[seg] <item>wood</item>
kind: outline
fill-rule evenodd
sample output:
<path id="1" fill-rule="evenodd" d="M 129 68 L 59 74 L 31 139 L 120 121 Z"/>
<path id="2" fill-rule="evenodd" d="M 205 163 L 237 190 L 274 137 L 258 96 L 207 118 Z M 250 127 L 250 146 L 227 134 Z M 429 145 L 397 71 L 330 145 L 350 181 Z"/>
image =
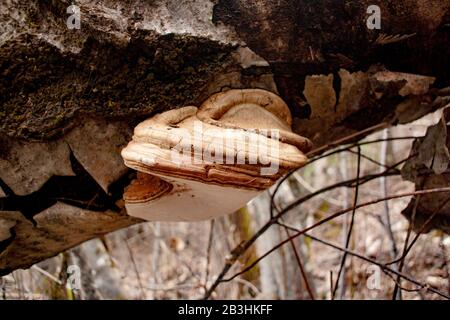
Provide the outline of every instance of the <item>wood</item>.
<path id="1" fill-rule="evenodd" d="M 3 182 L 0 192 L 0 212 L 0 275 L 19 268 L 24 268 L 94 237 L 139 222 L 123 214 L 122 190 L 135 177 L 121 162 L 120 151 L 130 139 L 134 126 L 145 118 L 166 110 L 199 104 L 212 94 L 230 88 L 261 88 L 277 93 L 286 101 L 293 115 L 293 131 L 309 138 L 319 147 L 337 139 L 384 122 L 392 124 L 411 121 L 448 103 L 448 92 L 437 90 L 450 86 L 450 1 L 406 0 L 290 0 L 282 1 L 260 0 L 231 0 L 183 2 L 177 0 L 81 2 L 81 29 L 68 29 L 66 24 L 68 1 L 20 1 L 0 3 L 0 177 Z M 375 75 L 388 70 L 435 78 L 421 78 L 419 85 L 427 90 L 405 92 L 405 79 L 384 81 Z M 367 29 L 367 6 L 376 4 L 381 8 L 381 30 Z M 68 181 L 67 187 L 61 189 L 55 181 Z M 81 166 L 73 167 L 73 157 Z M 39 205 L 39 213 L 29 209 Z"/>

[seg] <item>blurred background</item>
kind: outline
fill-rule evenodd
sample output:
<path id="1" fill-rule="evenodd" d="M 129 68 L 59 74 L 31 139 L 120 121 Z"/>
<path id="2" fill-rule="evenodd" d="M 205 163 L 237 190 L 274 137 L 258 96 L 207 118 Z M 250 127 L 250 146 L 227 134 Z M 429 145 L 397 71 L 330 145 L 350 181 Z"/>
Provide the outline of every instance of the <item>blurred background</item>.
<path id="1" fill-rule="evenodd" d="M 229 281 L 219 283 L 209 297 L 213 299 L 393 299 L 443 299 L 426 288 L 433 288 L 450 295 L 450 237 L 436 230 L 420 236 L 405 259 L 392 264 L 386 264 L 402 255 L 410 223 L 401 214 L 412 198 L 405 197 L 358 208 L 355 212 L 351 211 L 311 230 L 308 237 L 300 236 L 278 248 L 248 271 Z M 90 241 L 50 259 L 37 264 L 27 270 L 18 270 L 0 279 L 0 299 L 198 299 L 204 297 L 230 258 L 232 250 L 251 237 L 270 220 L 271 198 L 274 187 L 237 212 L 216 220 L 197 223 L 144 223 L 124 229 Z M 427 127 L 439 121 L 440 114 L 436 113 L 408 125 L 391 128 L 366 137 L 361 141 L 386 140 L 361 146 L 360 162 L 357 147 L 342 151 L 342 146 L 294 173 L 281 185 L 275 197 L 275 207 L 283 208 L 295 200 L 334 184 L 355 178 L 360 170 L 360 176 L 382 173 L 388 167 L 408 157 L 413 139 L 395 139 L 401 137 L 424 136 Z M 300 229 L 310 226 L 333 213 L 354 206 L 356 188 L 344 187 L 321 193 L 289 211 L 282 219 L 282 224 L 274 224 L 244 253 L 237 257 L 237 262 L 228 272 L 225 279 L 239 272 Z M 357 203 L 362 203 L 396 194 L 414 192 L 414 184 L 403 180 L 399 175 L 393 175 L 373 180 L 358 187 Z M 377 263 L 402 272 L 409 280 L 398 278 L 391 272 L 386 274 Z M 74 282 L 67 271 L 76 268 L 78 279 Z M 349 254 L 345 255 L 342 249 L 347 247 Z M 410 240 L 416 235 L 412 231 Z"/>

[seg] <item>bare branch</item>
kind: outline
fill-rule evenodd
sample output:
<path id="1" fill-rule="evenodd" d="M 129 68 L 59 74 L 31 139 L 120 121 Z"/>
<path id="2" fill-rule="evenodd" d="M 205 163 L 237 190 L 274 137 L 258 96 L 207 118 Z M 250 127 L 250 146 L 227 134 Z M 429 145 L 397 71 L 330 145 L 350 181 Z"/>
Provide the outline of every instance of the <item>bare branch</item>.
<path id="1" fill-rule="evenodd" d="M 345 248 L 348 249 L 350 244 L 350 241 L 354 225 L 356 209 L 357 204 L 358 200 L 359 190 L 359 180 L 361 168 L 361 149 L 358 145 L 357 173 L 356 179 L 357 179 L 355 188 L 353 208 L 354 208 L 352 212 L 351 219 L 347 235 L 345 244 Z M 342 272 L 344 272 L 344 278 L 345 276 L 345 266 L 347 255 L 346 253 L 343 254 L 338 274 L 334 288 L 332 296 L 334 300 L 337 290 L 339 286 L 339 282 Z"/>

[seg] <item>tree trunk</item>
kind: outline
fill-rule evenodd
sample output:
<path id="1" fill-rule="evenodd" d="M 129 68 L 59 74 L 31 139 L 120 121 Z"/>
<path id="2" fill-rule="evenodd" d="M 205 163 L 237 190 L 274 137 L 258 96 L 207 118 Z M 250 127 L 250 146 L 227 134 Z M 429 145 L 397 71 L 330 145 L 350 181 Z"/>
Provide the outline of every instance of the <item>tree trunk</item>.
<path id="1" fill-rule="evenodd" d="M 0 275 L 29 266 L 94 237 L 140 222 L 126 215 L 121 194 L 135 174 L 123 165 L 119 150 L 130 140 L 133 127 L 140 121 L 159 112 L 188 105 L 198 105 L 213 93 L 230 88 L 261 88 L 278 93 L 288 104 L 294 117 L 294 131 L 311 139 L 317 148 L 350 134 L 381 124 L 389 125 L 411 121 L 449 103 L 448 90 L 440 90 L 450 85 L 450 0 L 435 1 L 415 0 L 320 0 L 316 1 L 298 0 L 275 1 L 265 0 L 182 1 L 178 0 L 135 1 L 102 0 L 94 2 L 82 0 L 76 2 L 80 9 L 80 29 L 70 29 L 66 21 L 74 18 L 67 11 L 72 1 L 5 0 L 0 6 Z M 381 29 L 370 30 L 367 26 L 369 5 L 378 5 L 381 10 Z"/>

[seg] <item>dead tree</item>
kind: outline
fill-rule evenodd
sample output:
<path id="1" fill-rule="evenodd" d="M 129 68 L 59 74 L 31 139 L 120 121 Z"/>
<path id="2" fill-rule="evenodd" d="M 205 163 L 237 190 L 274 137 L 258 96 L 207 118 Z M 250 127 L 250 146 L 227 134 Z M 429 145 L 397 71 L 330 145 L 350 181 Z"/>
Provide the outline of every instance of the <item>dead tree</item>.
<path id="1" fill-rule="evenodd" d="M 131 138 L 133 127 L 142 120 L 165 110 L 199 104 L 212 94 L 232 88 L 261 88 L 277 93 L 288 105 L 294 118 L 293 131 L 312 140 L 319 152 L 343 142 L 338 139 L 358 132 L 369 133 L 385 127 L 414 120 L 449 103 L 450 70 L 450 1 L 380 0 L 347 1 L 343 0 L 290 0 L 279 2 L 267 0 L 198 1 L 160 0 L 150 2 L 141 0 L 127 1 L 107 0 L 99 2 L 77 1 L 74 8 L 71 1 L 10 0 L 0 3 L 0 275 L 29 266 L 94 237 L 140 222 L 126 215 L 120 205 L 124 189 L 135 175 L 123 165 L 119 152 Z"/>

